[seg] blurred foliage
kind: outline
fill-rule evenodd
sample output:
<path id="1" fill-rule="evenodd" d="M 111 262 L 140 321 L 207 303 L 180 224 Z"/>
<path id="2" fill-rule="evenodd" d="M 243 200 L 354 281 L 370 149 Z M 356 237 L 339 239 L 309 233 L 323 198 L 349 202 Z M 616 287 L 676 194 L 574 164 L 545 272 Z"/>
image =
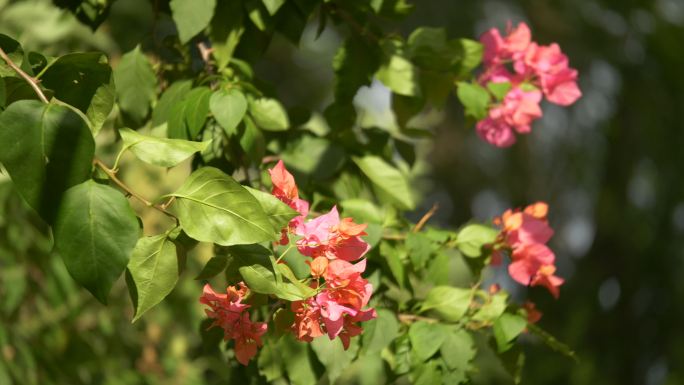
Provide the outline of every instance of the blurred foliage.
<path id="1" fill-rule="evenodd" d="M 527 355 L 524 384 L 684 384 L 684 335 L 677 324 L 684 314 L 684 285 L 678 275 L 684 270 L 684 185 L 678 182 L 683 160 L 684 128 L 680 117 L 684 99 L 684 56 L 679 52 L 684 36 L 684 4 L 675 0 L 641 1 L 480 1 L 421 0 L 412 15 L 400 22 L 386 22 L 405 37 L 419 25 L 447 26 L 449 36 L 474 36 L 493 25 L 504 27 L 506 20 L 527 20 L 539 42 L 558 41 L 579 70 L 584 99 L 567 111 L 545 105 L 545 118 L 535 126 L 534 133 L 509 150 L 491 149 L 463 125 L 462 110 L 451 97 L 443 110 L 424 111 L 415 127 L 436 126 L 434 148 L 419 148 L 419 155 L 430 154 L 431 165 L 419 163 L 414 172 L 428 175 L 416 189 L 428 194 L 415 219 L 435 202 L 441 203 L 434 221 L 453 228 L 474 216 L 485 221 L 508 207 L 545 199 L 553 207 L 551 222 L 558 232 L 551 244 L 557 251 L 561 274 L 569 279 L 557 303 L 533 291 L 530 295 L 544 311 L 542 325 L 578 351 L 578 364 L 533 343 L 523 347 Z M 224 350 L 203 343 L 198 326 L 204 317 L 196 300 L 201 285 L 192 280 L 211 253 L 188 259 L 186 275 L 165 302 L 131 326 L 132 308 L 122 279 L 115 286 L 106 309 L 73 283 L 60 259 L 51 254 L 51 235 L 5 181 L 0 186 L 0 314 L 0 383 L 12 383 L 15 377 L 29 384 L 226 383 L 259 376 L 221 358 Z M 167 37 L 173 33 L 173 20 L 158 7 L 166 2 L 126 0 L 109 1 L 108 19 L 94 31 L 77 21 L 87 19 L 94 27 L 103 9 L 83 9 L 77 18 L 46 1 L 4 1 L 0 1 L 0 32 L 16 37 L 24 47 L 53 55 L 80 50 L 103 50 L 114 64 L 140 42 L 172 60 L 177 53 Z M 335 92 L 331 64 L 341 40 L 339 32 L 328 26 L 317 39 L 317 24 L 307 25 L 298 52 L 285 36 L 277 35 L 256 66 L 257 75 L 270 83 L 287 106 L 308 106 L 321 114 Z M 355 96 L 362 126 L 392 126 L 387 92 L 376 84 Z M 494 353 L 485 348 L 475 363 L 480 369 L 473 382 L 483 384 L 504 384 L 504 369 L 496 363 Z M 149 196 L 170 191 L 155 172 L 131 169 L 126 178 L 149 189 Z M 357 361 L 342 377 L 355 384 L 355 373 L 383 373 L 380 360 Z M 453 261 L 448 270 L 450 282 L 467 283 L 463 265 Z M 350 191 L 342 184 L 330 186 L 337 196 L 359 196 L 369 191 Z M 148 231 L 164 219 L 154 214 L 142 218 Z M 302 157 L 295 144 L 282 156 Z M 301 174 L 326 173 L 312 165 Z M 312 125 L 313 133 L 331 128 Z M 293 354 L 292 347 L 283 346 L 282 353 Z M 494 275 L 491 280 L 504 281 L 503 275 Z M 124 157 L 123 167 L 135 161 Z M 230 373 L 239 373 L 243 377 L 230 379 Z M 192 62 L 201 67 L 199 55 Z M 475 339 L 479 348 L 486 342 Z"/>

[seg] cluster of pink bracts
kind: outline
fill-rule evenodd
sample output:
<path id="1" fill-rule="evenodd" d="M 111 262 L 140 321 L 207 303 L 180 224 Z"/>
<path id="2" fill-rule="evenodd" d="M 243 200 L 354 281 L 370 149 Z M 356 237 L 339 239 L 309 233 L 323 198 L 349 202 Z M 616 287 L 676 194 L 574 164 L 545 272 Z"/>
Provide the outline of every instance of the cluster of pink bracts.
<path id="1" fill-rule="evenodd" d="M 581 95 L 577 82 L 578 72 L 569 66 L 568 58 L 556 43 L 545 46 L 532 41 L 529 27 L 525 23 L 521 23 L 514 29 L 509 28 L 508 36 L 502 37 L 497 29 L 493 28 L 482 35 L 480 40 L 484 47 L 483 61 L 485 68 L 478 81 L 485 86 L 489 83 L 510 83 L 511 87 L 501 102 L 491 106 L 486 118 L 477 123 L 476 129 L 479 136 L 486 141 L 498 147 L 507 147 L 516 142 L 515 133 L 524 134 L 531 132 L 531 123 L 542 116 L 542 111 L 539 105 L 544 95 L 549 102 L 563 106 L 572 105 Z"/>
<path id="2" fill-rule="evenodd" d="M 508 210 L 500 217 L 495 219 L 494 223 L 502 228 L 498 243 L 501 247 L 509 249 L 512 261 L 508 267 L 509 274 L 516 281 L 527 286 L 545 286 L 555 298 L 559 297 L 559 287 L 565 280 L 555 275 L 555 253 L 545 245 L 553 234 L 553 230 L 549 227 L 547 219 L 548 205 L 542 201 L 528 206 L 523 211 L 517 210 Z M 493 254 L 492 265 L 500 264 L 501 255 L 498 250 Z"/>
<path id="3" fill-rule="evenodd" d="M 357 323 L 370 320 L 376 317 L 375 309 L 367 307 L 373 288 L 361 275 L 366 269 L 365 259 L 353 265 L 351 262 L 361 259 L 371 247 L 359 237 L 365 235 L 366 224 L 355 224 L 351 218 L 340 219 L 336 206 L 328 213 L 306 222 L 309 209 L 309 203 L 299 198 L 298 190 L 293 177 L 280 161 L 273 169 L 269 170 L 273 186 L 272 194 L 301 214 L 289 222 L 287 229 L 283 230 L 279 244 L 284 245 L 289 243 L 290 233 L 301 237 L 295 244 L 301 254 L 313 258 L 308 262 L 311 268 L 311 286 L 318 290 L 316 295 L 305 300 L 292 302 L 290 307 L 296 317 L 291 329 L 297 339 L 308 342 L 325 334 L 332 340 L 339 336 L 345 349 L 349 348 L 350 338 L 361 334 L 362 329 Z M 251 322 L 247 310 L 249 306 L 241 302 L 248 289 L 242 281 L 237 288 L 229 286 L 225 295 L 216 294 L 207 284 L 199 302 L 210 306 L 212 310 L 206 310 L 207 315 L 215 320 L 212 326 L 223 327 L 225 340 L 234 339 L 236 356 L 239 362 L 246 365 L 262 344 L 260 337 L 266 332 L 267 324 L 259 322 Z"/>

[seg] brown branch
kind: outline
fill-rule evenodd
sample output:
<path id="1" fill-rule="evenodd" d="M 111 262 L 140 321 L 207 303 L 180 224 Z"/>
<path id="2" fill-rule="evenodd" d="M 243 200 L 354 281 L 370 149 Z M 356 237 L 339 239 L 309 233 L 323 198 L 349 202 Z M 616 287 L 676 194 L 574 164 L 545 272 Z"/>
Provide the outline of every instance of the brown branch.
<path id="1" fill-rule="evenodd" d="M 37 80 L 29 75 L 18 67 L 8 56 L 4 50 L 0 46 L 0 57 L 21 77 L 31 86 L 41 101 L 45 103 L 49 103 L 49 101 L 39 86 Z"/>
<path id="2" fill-rule="evenodd" d="M 172 203 L 173 199 L 170 199 L 166 204 L 162 205 L 156 205 L 151 202 L 135 192 L 116 176 L 116 172 L 106 166 L 103 162 L 96 158 L 93 162 L 93 164 L 103 170 L 107 174 L 110 179 L 129 195 L 137 199 L 142 202 L 145 206 L 154 208 L 158 210 L 166 215 L 171 217 L 177 220 L 176 216 L 166 210 L 167 206 Z"/>
<path id="3" fill-rule="evenodd" d="M 412 230 L 413 233 L 416 233 L 420 231 L 425 225 L 431 217 L 435 214 L 439 207 L 437 203 L 435 203 L 428 212 L 426 212 L 416 225 L 414 227 Z"/>

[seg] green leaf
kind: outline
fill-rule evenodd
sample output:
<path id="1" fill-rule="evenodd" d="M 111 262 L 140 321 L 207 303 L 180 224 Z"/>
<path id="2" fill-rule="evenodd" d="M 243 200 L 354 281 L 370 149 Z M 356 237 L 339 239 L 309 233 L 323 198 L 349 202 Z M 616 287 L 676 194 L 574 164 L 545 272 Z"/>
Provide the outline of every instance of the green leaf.
<path id="1" fill-rule="evenodd" d="M 437 249 L 436 245 L 433 244 L 430 239 L 423 234 L 410 232 L 407 236 L 406 241 L 406 245 L 409 251 L 409 256 L 416 270 L 422 269 L 428 261 L 430 257 Z"/>
<path id="2" fill-rule="evenodd" d="M 392 311 L 385 309 L 377 309 L 377 318 L 364 323 L 364 332 L 362 336 L 363 345 L 360 353 L 366 355 L 374 355 L 379 354 L 397 338 L 399 329 L 399 323 Z"/>
<path id="3" fill-rule="evenodd" d="M 449 369 L 453 371 L 456 370 L 463 372 L 468 371 L 477 351 L 475 347 L 473 337 L 464 329 L 458 328 L 447 335 L 444 342 L 441 346 L 440 350 L 441 356 Z"/>
<path id="4" fill-rule="evenodd" d="M 280 354 L 288 359 L 283 360 L 288 377 L 291 385 L 307 385 L 316 384 L 319 377 L 314 370 L 308 345 L 295 340 L 291 335 L 287 335 L 279 341 L 278 345 Z"/>
<path id="5" fill-rule="evenodd" d="M 413 350 L 419 360 L 426 361 L 431 357 L 439 350 L 447 335 L 445 326 L 440 324 L 433 323 L 429 323 L 425 321 L 418 321 L 410 325 L 408 334 Z"/>
<path id="6" fill-rule="evenodd" d="M 0 78 L 0 109 L 4 109 L 6 105 L 7 97 L 6 87 L 4 79 Z"/>
<path id="7" fill-rule="evenodd" d="M 242 120 L 247 110 L 247 101 L 243 94 L 237 89 L 232 88 L 227 90 L 220 90 L 213 93 L 210 99 L 210 109 L 216 120 L 228 136 L 232 136 L 236 134 L 236 129 L 238 125 Z"/>
<path id="8" fill-rule="evenodd" d="M 20 67 L 21 67 L 24 59 L 24 52 L 21 46 L 18 42 L 6 35 L 0 33 L 0 48 L 2 48 L 13 63 Z M 3 60 L 0 60 L 0 77 L 17 76 L 16 72 Z"/>
<path id="9" fill-rule="evenodd" d="M 260 164 L 265 152 L 266 145 L 264 136 L 260 129 L 256 126 L 254 122 L 249 116 L 245 116 L 243 122 L 241 133 L 239 140 L 240 146 L 243 150 L 245 154 L 253 163 Z"/>
<path id="10" fill-rule="evenodd" d="M 501 291 L 489 297 L 487 302 L 483 304 L 477 312 L 473 315 L 472 320 L 476 321 L 487 322 L 492 322 L 501 316 L 504 312 L 507 306 L 508 295 L 505 291 Z"/>
<path id="11" fill-rule="evenodd" d="M 167 135 L 169 138 L 186 140 L 189 139 L 188 128 L 185 119 L 185 115 L 186 103 L 183 101 L 179 101 L 174 105 L 170 108 L 168 116 L 167 129 Z"/>
<path id="12" fill-rule="evenodd" d="M 494 323 L 493 330 L 499 353 L 509 350 L 513 346 L 513 342 L 525 329 L 527 325 L 527 322 L 525 318 L 521 316 L 508 313 L 503 313 Z"/>
<path id="13" fill-rule="evenodd" d="M 458 41 L 461 47 L 461 53 L 462 57 L 459 70 L 459 76 L 464 77 L 468 77 L 472 76 L 471 72 L 481 63 L 483 54 L 483 45 L 477 41 L 466 39 L 459 39 Z"/>
<path id="14" fill-rule="evenodd" d="M 392 54 L 380 68 L 376 74 L 377 79 L 395 93 L 406 96 L 416 96 L 420 95 L 420 89 L 418 79 L 418 72 L 411 62 L 406 58 L 398 54 Z"/>
<path id="15" fill-rule="evenodd" d="M 115 95 L 114 77 L 105 55 L 101 53 L 92 52 L 90 53 L 72 53 L 60 57 L 45 68 L 40 76 L 41 84 L 54 92 L 54 97 L 76 108 L 85 114 L 93 127 L 93 134 L 97 134 L 110 113 L 114 105 Z M 138 88 L 142 84 L 137 84 Z"/>
<path id="16" fill-rule="evenodd" d="M 486 86 L 488 90 L 492 93 L 497 100 L 502 100 L 511 88 L 511 82 L 488 82 Z"/>
<path id="17" fill-rule="evenodd" d="M 195 278 L 195 280 L 204 280 L 209 279 L 217 275 L 225 270 L 228 265 L 229 261 L 229 257 L 226 255 L 217 255 L 211 258 L 206 264 L 200 273 Z"/>
<path id="18" fill-rule="evenodd" d="M 219 70 L 226 67 L 230 62 L 244 32 L 245 28 L 243 24 L 244 15 L 241 2 L 235 1 L 221 1 L 217 3 L 215 13 L 211 22 L 210 39 L 212 43 L 213 55 L 217 63 Z"/>
<path id="19" fill-rule="evenodd" d="M 271 16 L 277 13 L 280 8 L 285 2 L 285 0 L 262 0 L 262 2 Z"/>
<path id="20" fill-rule="evenodd" d="M 415 204 L 413 200 L 408 181 L 406 177 L 401 172 L 378 156 L 370 155 L 362 157 L 353 157 L 352 159 L 365 175 L 370 179 L 373 184 L 399 204 L 399 208 L 410 210 L 415 209 Z"/>
<path id="21" fill-rule="evenodd" d="M 456 240 L 456 244 L 459 250 L 465 255 L 472 258 L 475 257 L 479 257 L 483 255 L 483 247 L 493 243 L 498 235 L 499 231 L 491 227 L 479 224 L 470 224 L 459 231 Z"/>
<path id="22" fill-rule="evenodd" d="M 457 95 L 465 109 L 465 114 L 477 120 L 483 120 L 487 115 L 487 109 L 489 105 L 490 97 L 486 89 L 477 84 L 464 82 L 458 82 Z"/>
<path id="23" fill-rule="evenodd" d="M 271 224 L 269 219 L 256 198 L 230 176 L 215 168 L 209 167 L 204 167 L 192 173 L 179 190 L 169 195 L 177 198 L 171 208 L 178 216 L 181 226 L 188 235 L 196 240 L 216 243 L 225 246 L 241 244 L 248 244 L 276 240 L 277 232 Z"/>
<path id="24" fill-rule="evenodd" d="M 271 382 L 282 377 L 283 375 L 283 358 L 281 353 L 277 348 L 277 346 L 274 340 L 266 337 L 262 348 L 259 352 L 257 362 L 259 374 L 265 377 L 267 382 Z M 275 319 L 279 311 L 277 311 L 273 318 Z"/>
<path id="25" fill-rule="evenodd" d="M 209 110 L 209 102 L 213 92 L 207 87 L 198 87 L 188 92 L 185 98 L 184 103 L 185 107 L 183 113 L 188 135 L 190 139 L 195 139 L 199 134 L 204 126 Z"/>
<path id="26" fill-rule="evenodd" d="M 335 382 L 343 373 L 351 363 L 358 350 L 358 344 L 354 343 L 349 350 L 345 350 L 340 339 L 338 338 L 331 340 L 325 336 L 320 338 L 316 338 L 311 342 L 311 346 L 318 359 L 326 369 L 326 373 L 330 384 L 334 384 Z"/>
<path id="27" fill-rule="evenodd" d="M 370 44 L 364 39 L 360 39 L 356 37 L 352 37 L 347 39 L 339 48 L 333 60 L 333 67 L 336 76 L 335 81 L 335 98 L 338 103 L 351 103 L 358 90 L 360 87 L 370 85 L 373 75 L 378 69 L 380 65 L 380 54 L 378 46 L 374 44 Z"/>
<path id="28" fill-rule="evenodd" d="M 465 289 L 446 286 L 436 286 L 429 291 L 421 307 L 421 312 L 431 310 L 438 314 L 443 319 L 447 321 L 458 321 L 464 316 L 470 304 L 473 293 L 471 289 Z"/>
<path id="29" fill-rule="evenodd" d="M 153 69 L 149 61 L 140 48 L 140 46 L 136 46 L 136 48 L 123 55 L 120 62 L 114 71 L 114 77 L 116 84 L 116 91 L 118 98 L 118 104 L 122 110 L 132 117 L 137 122 L 142 122 L 148 114 L 151 104 L 156 99 L 157 85 L 157 79 Z"/>
<path id="30" fill-rule="evenodd" d="M 67 189 L 88 179 L 91 172 L 94 153 L 94 141 L 87 123 L 77 114 L 67 107 L 54 104 L 46 104 L 33 100 L 23 100 L 11 104 L 0 116 L 0 161 L 11 176 L 16 189 L 22 196 L 48 223 L 52 223 L 59 207 L 62 196 Z"/>
<path id="31" fill-rule="evenodd" d="M 270 131 L 284 131 L 288 129 L 290 125 L 289 119 L 286 111 L 282 105 L 278 100 L 267 98 L 260 98 L 249 102 L 249 111 L 257 126 L 262 129 Z"/>
<path id="32" fill-rule="evenodd" d="M 245 186 L 245 189 L 257 200 L 268 217 L 273 228 L 279 231 L 287 226 L 290 220 L 299 215 L 299 213 L 286 204 L 281 201 L 271 194 L 249 187 Z"/>
<path id="33" fill-rule="evenodd" d="M 428 385 L 439 384 L 442 382 L 443 378 L 442 374 L 437 365 L 437 360 L 432 360 L 420 365 L 416 366 L 411 373 L 413 380 L 412 384 L 417 385 Z"/>
<path id="34" fill-rule="evenodd" d="M 214 14 L 214 10 L 216 6 L 216 0 L 171 0 L 170 5 L 173 19 L 177 26 L 180 42 L 185 44 L 208 26 Z"/>
<path id="35" fill-rule="evenodd" d="M 55 246 L 71 275 L 78 283 L 86 288 L 102 303 L 107 304 L 107 296 L 112 285 L 125 269 L 131 252 L 138 241 L 139 225 L 137 218 L 124 195 L 111 187 L 89 180 L 67 190 L 54 227 Z"/>
<path id="36" fill-rule="evenodd" d="M 445 29 L 441 28 L 420 27 L 411 33 L 407 41 L 407 52 L 412 61 L 422 68 L 429 69 L 436 71 L 448 71 L 452 70 L 457 62 L 461 57 L 461 46 L 457 40 L 449 41 Z"/>
<path id="37" fill-rule="evenodd" d="M 152 126 L 155 127 L 161 125 L 169 120 L 171 112 L 174 106 L 181 102 L 187 94 L 192 88 L 192 80 L 181 80 L 173 83 L 166 89 L 159 99 L 152 113 Z"/>
<path id="38" fill-rule="evenodd" d="M 274 294 L 278 291 L 277 286 L 276 278 L 274 273 L 263 265 L 255 264 L 256 265 L 243 266 L 238 269 L 248 287 L 254 292 L 264 294 Z"/>
<path id="39" fill-rule="evenodd" d="M 169 139 L 143 135 L 137 132 L 127 128 L 122 128 L 119 132 L 124 142 L 124 146 L 133 152 L 137 158 L 147 163 L 163 167 L 173 167 L 193 155 L 194 153 L 203 151 L 212 141 L 198 142 L 175 139 Z"/>
<path id="40" fill-rule="evenodd" d="M 346 155 L 344 149 L 328 140 L 308 135 L 305 135 L 295 140 L 288 141 L 286 150 L 281 153 L 281 157 L 286 164 L 293 169 L 308 175 L 317 180 L 324 180 L 330 178 L 341 168 L 345 161 Z"/>
<path id="41" fill-rule="evenodd" d="M 386 261 L 395 280 L 402 289 L 405 285 L 405 269 L 402 260 L 402 256 L 406 256 L 406 252 L 405 250 L 386 241 L 385 241 L 380 244 L 380 253 Z"/>
<path id="42" fill-rule="evenodd" d="M 143 237 L 139 239 L 131 255 L 128 267 L 135 285 L 137 294 L 136 307 L 136 312 L 132 322 L 138 320 L 145 312 L 159 303 L 172 291 L 177 282 L 179 274 L 176 247 L 166 234 L 149 237 Z"/>
<path id="43" fill-rule="evenodd" d="M 305 298 L 308 298 L 316 295 L 316 290 L 298 280 L 294 273 L 287 264 L 280 263 L 276 265 L 277 270 L 294 285 Z"/>

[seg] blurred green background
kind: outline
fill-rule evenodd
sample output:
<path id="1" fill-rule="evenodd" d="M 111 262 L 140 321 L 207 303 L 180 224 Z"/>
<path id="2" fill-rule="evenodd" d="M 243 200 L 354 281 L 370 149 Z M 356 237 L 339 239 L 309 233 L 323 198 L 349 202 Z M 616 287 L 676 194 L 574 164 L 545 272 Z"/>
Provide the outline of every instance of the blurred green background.
<path id="1" fill-rule="evenodd" d="M 523 384 L 684 385 L 684 334 L 680 323 L 684 316 L 684 178 L 679 177 L 684 164 L 684 0 L 626 1 L 563 0 L 497 1 L 415 0 L 416 11 L 404 21 L 386 24 L 388 30 L 407 36 L 417 26 L 446 27 L 451 37 L 475 37 L 492 26 L 505 28 L 507 20 L 528 22 L 539 43 L 558 42 L 579 72 L 583 99 L 568 109 L 545 104 L 543 119 L 535 124 L 532 133 L 510 149 L 496 149 L 479 140 L 470 126 L 466 128 L 459 105 L 453 97 L 443 109 L 429 112 L 421 121 L 435 130 L 434 147 L 424 149 L 430 165 L 417 187 L 425 193 L 421 208 L 412 213 L 414 220 L 436 202 L 441 206 L 433 222 L 454 228 L 473 217 L 487 221 L 507 208 L 545 199 L 551 206 L 550 221 L 556 233 L 550 244 L 557 253 L 560 275 L 568 279 L 557 302 L 544 292 L 529 292 L 544 314 L 540 324 L 576 350 L 580 360 L 577 364 L 543 346 L 528 345 Z M 192 279 L 207 251 L 200 248 L 171 296 L 144 319 L 131 326 L 132 309 L 123 281 L 114 288 L 109 307 L 104 307 L 73 283 L 60 259 L 50 254 L 50 237 L 4 179 L 0 184 L 0 384 L 12 384 L 11 378 L 23 378 L 25 384 L 197 384 L 230 382 L 220 373 L 228 360 L 212 347 L 202 346 L 199 325 L 204 315 L 197 301 L 200 284 Z M 166 15 L 155 18 L 155 1 L 115 0 L 108 21 L 94 33 L 48 1 L 0 1 L 0 31 L 17 39 L 27 48 L 55 55 L 75 50 L 103 50 L 115 65 L 119 56 L 143 41 L 143 48 L 162 43 L 174 24 Z M 299 51 L 284 38 L 276 38 L 257 67 L 258 76 L 274 85 L 285 104 L 321 110 L 331 101 L 332 73 L 331 60 L 342 38 L 332 27 L 315 40 L 315 22 L 303 37 Z M 391 124 L 388 91 L 376 84 L 359 92 L 357 102 L 362 126 Z M 153 195 L 162 180 L 181 178 L 151 169 L 126 177 Z M 498 281 L 521 298 L 527 294 L 506 281 L 505 272 L 495 270 L 487 280 Z M 506 383 L 483 372 L 481 383 Z"/>

